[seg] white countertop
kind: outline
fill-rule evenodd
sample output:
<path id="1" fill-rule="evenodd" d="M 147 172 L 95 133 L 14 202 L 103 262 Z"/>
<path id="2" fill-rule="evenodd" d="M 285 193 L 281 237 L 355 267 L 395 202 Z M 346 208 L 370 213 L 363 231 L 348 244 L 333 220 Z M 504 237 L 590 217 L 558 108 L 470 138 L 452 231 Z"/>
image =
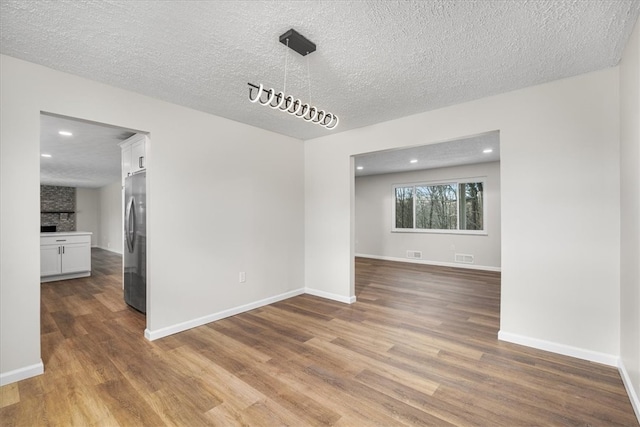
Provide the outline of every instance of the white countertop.
<path id="1" fill-rule="evenodd" d="M 92 235 L 92 232 L 80 231 L 71 231 L 69 232 L 41 232 L 41 237 L 50 236 L 65 236 L 84 235 Z"/>

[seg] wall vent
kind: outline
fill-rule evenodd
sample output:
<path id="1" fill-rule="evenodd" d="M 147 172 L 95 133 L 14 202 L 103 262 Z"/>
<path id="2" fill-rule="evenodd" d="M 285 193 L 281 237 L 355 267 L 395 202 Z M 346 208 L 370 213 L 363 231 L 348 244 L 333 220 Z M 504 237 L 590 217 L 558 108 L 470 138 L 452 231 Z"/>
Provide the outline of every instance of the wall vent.
<path id="1" fill-rule="evenodd" d="M 406 256 L 407 258 L 416 259 L 421 259 L 422 257 L 422 252 L 420 251 L 407 251 Z"/>
<path id="2" fill-rule="evenodd" d="M 472 264 L 474 263 L 474 256 L 470 254 L 464 254 L 456 253 L 455 256 L 455 262 L 459 263 Z"/>

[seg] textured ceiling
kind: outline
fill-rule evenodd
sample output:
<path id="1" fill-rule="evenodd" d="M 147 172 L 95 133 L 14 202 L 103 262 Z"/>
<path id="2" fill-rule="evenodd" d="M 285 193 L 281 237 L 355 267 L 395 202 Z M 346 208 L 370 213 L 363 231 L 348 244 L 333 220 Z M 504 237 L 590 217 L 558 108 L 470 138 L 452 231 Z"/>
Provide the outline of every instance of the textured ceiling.
<path id="1" fill-rule="evenodd" d="M 500 161 L 500 149 L 499 132 L 495 131 L 475 136 L 434 144 L 396 150 L 379 151 L 355 156 L 355 176 L 363 176 L 437 168 Z M 488 153 L 483 152 L 488 149 L 493 150 Z"/>
<path id="2" fill-rule="evenodd" d="M 11 56 L 294 137 L 308 139 L 616 65 L 640 11 L 639 0 L 495 1 L 156 1 L 0 1 L 0 52 Z M 286 54 L 288 58 L 286 92 L 340 116 L 340 126 L 332 131 L 248 101 L 248 81 L 283 90 Z M 317 44 L 317 51 L 304 58 L 277 41 L 279 36 L 292 27 Z"/>
<path id="3" fill-rule="evenodd" d="M 74 187 L 98 188 L 116 181 L 121 178 L 121 151 L 118 144 L 134 134 L 124 129 L 42 114 L 40 118 L 40 142 L 41 154 L 48 154 L 52 157 L 41 157 L 40 180 L 41 184 Z M 59 131 L 71 132 L 72 136 L 59 135 Z"/>

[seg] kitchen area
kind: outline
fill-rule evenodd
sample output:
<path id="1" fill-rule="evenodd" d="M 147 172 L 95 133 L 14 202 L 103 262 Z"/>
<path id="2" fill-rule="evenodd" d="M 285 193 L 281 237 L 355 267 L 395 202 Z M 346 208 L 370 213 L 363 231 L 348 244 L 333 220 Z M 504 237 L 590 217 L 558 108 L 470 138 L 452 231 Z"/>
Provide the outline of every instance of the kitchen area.
<path id="1" fill-rule="evenodd" d="M 147 135 L 112 126 L 41 113 L 40 260 L 41 283 L 56 282 L 62 287 L 76 280 L 92 280 L 92 258 L 120 256 L 122 261 L 122 271 L 117 274 L 123 301 L 139 312 L 146 313 L 146 149 L 149 139 Z"/>

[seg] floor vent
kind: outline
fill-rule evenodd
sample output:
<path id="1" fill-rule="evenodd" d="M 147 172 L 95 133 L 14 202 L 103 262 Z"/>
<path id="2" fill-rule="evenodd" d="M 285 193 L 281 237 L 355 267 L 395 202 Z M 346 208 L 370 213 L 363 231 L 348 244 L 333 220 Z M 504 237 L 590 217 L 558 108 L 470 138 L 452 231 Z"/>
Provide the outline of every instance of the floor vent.
<path id="1" fill-rule="evenodd" d="M 472 264 L 474 263 L 474 256 L 469 254 L 462 254 L 456 253 L 455 256 L 455 262 L 459 263 Z"/>
<path id="2" fill-rule="evenodd" d="M 407 251 L 407 255 L 406 256 L 407 258 L 416 259 L 421 259 L 422 257 L 422 252 L 420 251 Z"/>

